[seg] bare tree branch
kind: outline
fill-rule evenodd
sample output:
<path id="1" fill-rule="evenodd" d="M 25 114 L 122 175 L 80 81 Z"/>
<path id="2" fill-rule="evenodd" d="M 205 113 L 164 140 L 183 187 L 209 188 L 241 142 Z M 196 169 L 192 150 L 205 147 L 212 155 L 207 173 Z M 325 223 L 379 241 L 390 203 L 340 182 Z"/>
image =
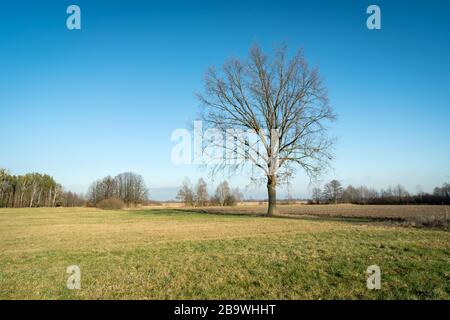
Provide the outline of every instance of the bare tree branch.
<path id="1" fill-rule="evenodd" d="M 327 122 L 336 119 L 328 100 L 327 91 L 322 82 L 316 69 L 310 69 L 300 50 L 289 60 L 286 45 L 275 51 L 274 57 L 271 62 L 257 45 L 250 50 L 248 60 L 233 59 L 226 63 L 219 74 L 213 67 L 205 74 L 205 91 L 197 96 L 203 106 L 202 119 L 206 128 L 213 128 L 225 136 L 232 129 L 254 133 L 259 137 L 262 148 L 239 136 L 235 139 L 237 143 L 231 146 L 219 143 L 216 148 L 223 148 L 223 152 L 230 152 L 246 160 L 239 163 L 230 163 L 226 157 L 220 162 L 213 165 L 211 172 L 215 173 L 227 169 L 233 172 L 245 166 L 260 169 L 260 173 L 266 178 L 269 197 L 269 214 L 274 213 L 276 208 L 276 184 L 286 182 L 295 174 L 295 168 L 301 167 L 310 177 L 315 177 L 325 168 L 333 157 L 331 150 L 334 141 L 327 137 Z"/>

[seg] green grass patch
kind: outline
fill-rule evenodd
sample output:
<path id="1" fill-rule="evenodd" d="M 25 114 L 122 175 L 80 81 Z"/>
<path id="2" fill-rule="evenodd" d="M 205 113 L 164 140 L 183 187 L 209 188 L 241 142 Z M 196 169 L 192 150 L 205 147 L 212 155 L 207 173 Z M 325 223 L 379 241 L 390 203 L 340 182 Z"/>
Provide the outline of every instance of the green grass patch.
<path id="1" fill-rule="evenodd" d="M 185 213 L 168 209 L 125 211 L 104 211 L 93 209 L 0 209 L 0 299 L 449 299 L 450 295 L 450 239 L 448 231 L 442 230 L 404 228 L 377 224 L 305 219 L 268 218 L 245 216 L 212 215 L 197 213 Z M 366 268 L 373 264 L 380 265 L 382 274 L 381 289 L 372 291 L 366 288 Z M 77 264 L 81 269 L 81 290 L 66 289 L 66 267 Z"/>

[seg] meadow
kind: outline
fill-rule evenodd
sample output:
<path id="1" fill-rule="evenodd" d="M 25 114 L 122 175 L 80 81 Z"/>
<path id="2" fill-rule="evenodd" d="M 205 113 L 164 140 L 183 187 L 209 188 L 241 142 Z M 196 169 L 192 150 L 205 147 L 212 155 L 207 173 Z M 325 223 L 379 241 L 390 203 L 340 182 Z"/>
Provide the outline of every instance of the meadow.
<path id="1" fill-rule="evenodd" d="M 342 218 L 347 221 L 352 220 L 379 222 L 386 223 L 394 223 L 405 226 L 430 227 L 437 227 L 448 228 L 450 220 L 450 211 L 449 206 L 443 205 L 368 205 L 342 204 L 310 205 L 302 204 L 282 204 L 278 206 L 278 215 L 284 217 L 334 218 Z M 262 216 L 266 214 L 267 209 L 265 205 L 254 203 L 244 204 L 232 207 L 209 207 L 186 209 L 192 211 L 198 211 L 206 213 L 223 214 L 232 214 Z"/>
<path id="2" fill-rule="evenodd" d="M 106 211 L 90 208 L 60 208 L 0 209 L 0 299 L 450 299 L 450 235 L 447 228 L 424 228 L 410 227 L 363 218 L 346 217 L 342 213 L 338 218 L 328 215 L 304 215 L 268 218 L 255 215 L 237 214 L 239 207 L 228 210 L 236 214 L 214 214 L 170 208 L 145 208 L 117 211 Z M 381 267 L 381 290 L 368 290 L 366 286 L 366 268 L 374 264 Z M 66 286 L 68 275 L 65 269 L 70 265 L 78 265 L 81 270 L 81 290 L 69 290 Z M 360 212 L 365 212 L 366 206 L 359 206 Z"/>

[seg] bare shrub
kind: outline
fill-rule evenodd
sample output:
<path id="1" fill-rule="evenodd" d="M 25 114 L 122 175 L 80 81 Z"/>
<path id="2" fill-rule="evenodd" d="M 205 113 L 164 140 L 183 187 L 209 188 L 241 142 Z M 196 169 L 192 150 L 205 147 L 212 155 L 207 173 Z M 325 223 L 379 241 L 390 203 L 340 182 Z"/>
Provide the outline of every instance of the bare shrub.
<path id="1" fill-rule="evenodd" d="M 430 216 L 424 217 L 420 217 L 413 220 L 415 224 L 415 226 L 429 227 L 434 228 L 448 228 L 448 220 L 446 215 L 432 215 Z"/>
<path id="2" fill-rule="evenodd" d="M 115 198 L 109 198 L 101 201 L 97 204 L 97 208 L 103 209 L 106 210 L 119 210 L 124 208 L 125 204 L 122 200 Z"/>

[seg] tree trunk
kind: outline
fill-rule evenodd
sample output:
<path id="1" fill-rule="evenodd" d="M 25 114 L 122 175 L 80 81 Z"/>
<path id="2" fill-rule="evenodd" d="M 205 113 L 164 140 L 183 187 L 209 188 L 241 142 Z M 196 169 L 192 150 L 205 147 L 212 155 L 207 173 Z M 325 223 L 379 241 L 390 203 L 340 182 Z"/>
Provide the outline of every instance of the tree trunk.
<path id="1" fill-rule="evenodd" d="M 53 189 L 54 188 L 50 187 L 48 195 L 48 205 L 46 206 L 51 207 L 52 207 L 52 191 Z"/>
<path id="2" fill-rule="evenodd" d="M 42 191 L 41 189 L 38 195 L 37 204 L 38 207 L 41 207 L 41 199 Z"/>
<path id="3" fill-rule="evenodd" d="M 12 200 L 12 208 L 14 208 L 16 204 L 16 186 L 13 187 Z"/>
<path id="4" fill-rule="evenodd" d="M 55 207 L 56 203 L 56 199 L 58 192 L 59 191 L 57 187 L 55 187 L 54 193 L 52 206 Z"/>
<path id="5" fill-rule="evenodd" d="M 23 202 L 24 190 L 22 189 L 20 196 L 20 201 L 19 206 L 22 207 L 23 207 Z"/>
<path id="6" fill-rule="evenodd" d="M 36 191 L 37 187 L 35 183 L 33 186 L 33 188 L 32 193 L 30 201 L 30 203 L 29 207 L 32 208 L 33 206 L 34 199 L 37 189 Z"/>
<path id="7" fill-rule="evenodd" d="M 277 203 L 276 196 L 276 175 L 269 175 L 268 178 L 267 184 L 269 204 L 268 205 L 268 209 L 267 216 L 272 216 L 276 214 L 277 212 L 276 201 Z"/>

